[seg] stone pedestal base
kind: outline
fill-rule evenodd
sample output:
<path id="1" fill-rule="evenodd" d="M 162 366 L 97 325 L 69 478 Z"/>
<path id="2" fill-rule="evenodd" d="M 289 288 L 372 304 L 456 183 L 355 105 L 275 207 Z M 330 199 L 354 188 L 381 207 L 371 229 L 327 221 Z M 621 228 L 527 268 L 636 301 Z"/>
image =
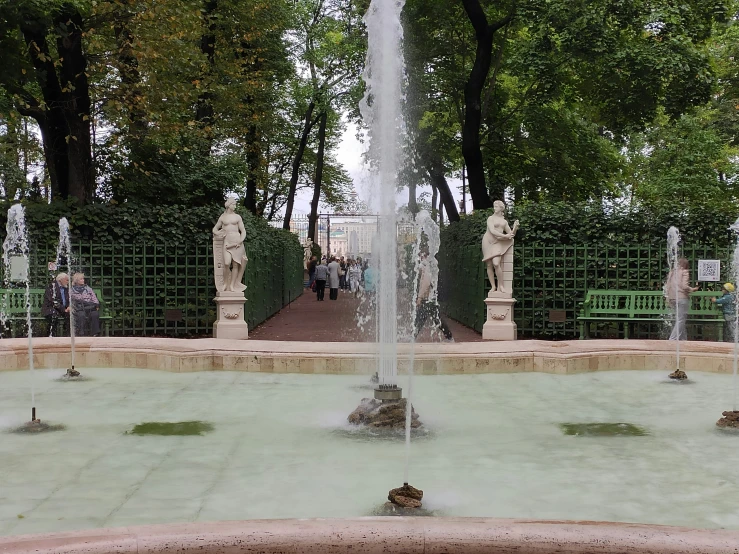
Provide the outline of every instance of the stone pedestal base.
<path id="1" fill-rule="evenodd" d="M 491 292 L 485 300 L 487 315 L 482 334 L 484 340 L 517 340 L 517 328 L 516 323 L 512 320 L 513 312 L 513 307 L 516 301 L 512 298 L 510 293 L 505 293 Z"/>
<path id="2" fill-rule="evenodd" d="M 244 305 L 246 300 L 243 292 L 236 292 L 218 291 L 216 295 L 215 301 L 217 305 L 217 319 L 213 326 L 213 334 L 214 338 L 239 340 L 248 339 L 248 327 L 244 318 Z"/>

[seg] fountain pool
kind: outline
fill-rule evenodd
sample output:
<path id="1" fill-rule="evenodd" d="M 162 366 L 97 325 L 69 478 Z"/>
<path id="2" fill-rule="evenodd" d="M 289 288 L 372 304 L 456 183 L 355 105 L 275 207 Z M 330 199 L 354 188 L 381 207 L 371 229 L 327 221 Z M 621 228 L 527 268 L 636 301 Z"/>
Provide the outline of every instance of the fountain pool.
<path id="1" fill-rule="evenodd" d="M 366 376 L 275 374 L 231 372 L 172 373 L 134 369 L 86 369 L 89 381 L 58 382 L 61 370 L 36 370 L 37 402 L 44 407 L 41 417 L 68 425 L 65 431 L 32 437 L 3 433 L 0 442 L 0 534 L 9 535 L 143 524 L 267 518 L 344 517 L 370 515 L 383 500 L 376 492 L 391 488 L 403 473 L 405 457 L 402 434 L 396 441 L 347 436 L 346 416 L 363 396 L 371 396 Z M 554 375 L 537 373 L 417 376 L 415 402 L 431 434 L 412 443 L 411 475 L 424 491 L 424 506 L 440 515 L 620 521 L 739 530 L 739 516 L 734 507 L 739 488 L 735 457 L 738 437 L 715 430 L 716 413 L 725 405 L 731 376 L 696 372 L 693 386 L 666 383 L 663 370 Z M 0 372 L 0 424 L 4 430 L 22 422 L 26 412 L 28 372 Z M 201 436 L 136 436 L 123 434 L 139 422 L 201 420 L 213 423 L 214 430 Z M 626 422 L 646 428 L 647 436 L 607 437 L 565 436 L 559 423 Z"/>

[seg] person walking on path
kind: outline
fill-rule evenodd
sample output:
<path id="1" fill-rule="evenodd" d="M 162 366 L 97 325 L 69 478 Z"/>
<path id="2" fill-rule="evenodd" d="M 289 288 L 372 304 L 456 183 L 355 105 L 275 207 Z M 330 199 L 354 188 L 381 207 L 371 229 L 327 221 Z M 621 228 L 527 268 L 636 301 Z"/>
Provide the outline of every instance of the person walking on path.
<path id="1" fill-rule="evenodd" d="M 349 278 L 350 290 L 355 296 L 358 294 L 360 281 L 361 277 L 361 268 L 357 262 L 353 262 L 349 268 L 349 272 L 348 276 Z"/>
<path id="2" fill-rule="evenodd" d="M 316 256 L 312 256 L 309 261 L 308 265 L 309 279 L 308 283 L 307 288 L 312 289 L 315 278 L 316 268 L 318 264 Z"/>
<path id="3" fill-rule="evenodd" d="M 421 260 L 419 266 L 419 286 L 416 304 L 416 310 L 414 334 L 414 338 L 417 338 L 427 319 L 430 318 L 434 328 L 440 329 L 446 341 L 453 341 L 452 333 L 441 315 L 435 294 L 431 295 L 434 291 L 428 257 L 428 253 L 421 253 Z"/>
<path id="4" fill-rule="evenodd" d="M 675 269 L 669 273 L 668 277 L 665 284 L 664 293 L 667 298 L 669 306 L 677 310 L 677 316 L 669 340 L 687 340 L 686 322 L 690 305 L 689 295 L 693 292 L 699 290 L 699 287 L 691 287 L 689 283 L 690 274 L 689 271 L 689 261 L 685 258 L 680 258 L 677 262 Z"/>
<path id="5" fill-rule="evenodd" d="M 318 301 L 324 301 L 324 296 L 326 284 L 328 277 L 328 268 L 323 259 L 320 264 L 316 266 L 315 275 L 315 286 L 317 298 Z"/>
<path id="6" fill-rule="evenodd" d="M 723 338 L 724 342 L 734 342 L 734 335 L 736 319 L 735 302 L 735 286 L 731 283 L 725 283 L 723 287 L 724 294 L 719 298 L 712 298 L 711 300 L 722 309 L 724 320 L 724 329 Z"/>
<path id="7" fill-rule="evenodd" d="M 335 256 L 328 265 L 328 280 L 330 291 L 330 300 L 338 300 L 338 291 L 340 284 L 340 264 L 337 262 Z"/>

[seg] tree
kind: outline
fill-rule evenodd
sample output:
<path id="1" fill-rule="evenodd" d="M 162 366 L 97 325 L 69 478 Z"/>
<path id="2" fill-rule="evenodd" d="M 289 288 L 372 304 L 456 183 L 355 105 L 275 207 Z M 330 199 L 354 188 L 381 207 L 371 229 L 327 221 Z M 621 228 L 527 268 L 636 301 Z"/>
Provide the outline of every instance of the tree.
<path id="1" fill-rule="evenodd" d="M 95 188 L 95 174 L 92 162 L 90 117 L 91 113 L 90 89 L 87 74 L 88 59 L 84 43 L 85 24 L 84 18 L 90 7 L 86 2 L 54 0 L 41 4 L 32 0 L 22 0 L 15 2 L 4 2 L 2 6 L 3 17 L 0 24 L 0 39 L 8 58 L 0 77 L 0 85 L 14 97 L 16 110 L 22 115 L 33 118 L 38 125 L 42 137 L 47 167 L 51 182 L 52 194 L 63 198 L 72 197 L 84 203 L 92 199 Z"/>
<path id="2" fill-rule="evenodd" d="M 309 84 L 310 95 L 306 107 L 297 148 L 293 162 L 283 227 L 289 230 L 300 173 L 300 168 L 311 131 L 315 125 L 336 108 L 350 99 L 356 99 L 361 88 L 359 78 L 363 69 L 365 37 L 359 9 L 353 2 L 346 3 L 338 0 L 302 0 L 296 5 L 297 31 L 296 45 L 307 68 L 306 80 Z M 311 205 L 309 236 L 313 233 L 317 219 L 318 201 L 313 201 Z M 313 198 L 320 197 L 321 180 L 315 179 Z M 325 150 L 326 135 L 321 135 L 319 150 Z"/>

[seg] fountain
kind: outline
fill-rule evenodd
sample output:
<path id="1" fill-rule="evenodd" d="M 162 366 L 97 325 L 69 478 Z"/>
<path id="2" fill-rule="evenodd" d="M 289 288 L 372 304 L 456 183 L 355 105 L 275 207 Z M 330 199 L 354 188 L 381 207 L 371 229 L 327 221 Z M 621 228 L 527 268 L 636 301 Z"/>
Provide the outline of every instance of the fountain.
<path id="1" fill-rule="evenodd" d="M 29 250 L 24 208 L 21 204 L 14 204 L 8 211 L 8 216 L 6 228 L 6 237 L 3 243 L 3 258 L 5 278 L 5 287 L 10 288 L 10 281 L 21 282 L 25 287 L 26 322 L 27 328 L 31 397 L 31 420 L 14 430 L 19 433 L 29 433 L 56 430 L 60 427 L 41 422 L 37 415 L 35 397 L 35 373 L 33 351 L 33 340 L 30 299 Z"/>
<path id="2" fill-rule="evenodd" d="M 398 155 L 400 142 L 402 81 L 404 76 L 401 46 L 403 32 L 400 17 L 404 2 L 393 0 L 373 0 L 364 18 L 368 33 L 368 50 L 364 77 L 367 87 L 367 92 L 359 107 L 369 128 L 370 142 L 370 157 L 373 161 L 371 180 L 374 189 L 379 191 L 380 213 L 382 221 L 373 244 L 373 252 L 378 252 L 373 264 L 378 277 L 376 285 L 377 353 L 377 385 L 374 390 L 374 399 L 363 399 L 361 405 L 348 417 L 351 423 L 372 425 L 378 427 L 396 427 L 405 425 L 405 417 L 397 417 L 397 412 L 405 413 L 405 402 L 402 398 L 402 391 L 397 382 L 397 278 L 398 268 L 396 191 L 399 162 Z"/>
<path id="3" fill-rule="evenodd" d="M 371 425 L 396 427 L 399 423 L 406 428 L 406 444 L 410 443 L 410 427 L 421 425 L 409 399 L 402 399 L 402 390 L 398 385 L 398 368 L 397 283 L 398 265 L 396 192 L 398 171 L 401 166 L 399 157 L 402 122 L 401 105 L 404 76 L 404 62 L 402 54 L 403 29 L 400 19 L 405 0 L 373 0 L 364 18 L 368 34 L 368 47 L 364 77 L 368 91 L 360 106 L 362 115 L 369 128 L 370 142 L 370 157 L 377 162 L 371 177 L 374 189 L 379 191 L 381 223 L 378 232 L 377 297 L 378 344 L 377 367 L 378 383 L 374 391 L 374 399 L 364 399 L 357 410 L 350 415 L 350 421 L 373 419 Z M 408 487 L 407 475 L 403 486 Z M 390 494 L 390 500 L 399 496 Z M 420 496 L 417 501 L 420 508 Z"/>
<path id="4" fill-rule="evenodd" d="M 59 221 L 59 240 L 57 250 L 57 266 L 61 265 L 62 260 L 66 259 L 67 271 L 70 278 L 73 274 L 72 269 L 72 254 L 71 243 L 68 220 L 63 216 Z M 80 377 L 80 372 L 75 369 L 75 333 L 74 308 L 70 295 L 69 310 L 69 321 L 70 335 L 71 367 L 67 371 L 64 377 L 68 379 L 75 379 Z"/>
<path id="5" fill-rule="evenodd" d="M 681 304 L 679 300 L 678 289 L 680 284 L 680 280 L 678 276 L 679 244 L 681 240 L 679 231 L 676 227 L 672 226 L 668 229 L 667 236 L 667 258 L 669 270 L 669 274 L 664 286 L 664 296 L 669 299 L 674 306 L 672 332 L 670 336 L 670 340 L 674 340 L 676 344 L 676 367 L 675 371 L 669 374 L 669 378 L 678 381 L 683 381 L 687 379 L 687 374 L 680 367 L 680 327 L 679 323 Z M 686 310 L 689 305 L 682 307 Z"/>
<path id="6" fill-rule="evenodd" d="M 734 305 L 735 313 L 733 335 L 734 342 L 733 357 L 733 372 L 732 381 L 733 397 L 732 410 L 722 412 L 722 417 L 717 421 L 716 425 L 721 428 L 730 428 L 739 429 L 739 412 L 737 409 L 737 372 L 739 361 L 739 320 L 737 317 L 739 314 L 739 305 L 735 298 Z M 730 230 L 734 232 L 737 236 L 737 244 L 734 250 L 731 268 L 731 281 L 734 283 L 739 283 L 739 218 L 735 223 L 730 226 Z"/>

